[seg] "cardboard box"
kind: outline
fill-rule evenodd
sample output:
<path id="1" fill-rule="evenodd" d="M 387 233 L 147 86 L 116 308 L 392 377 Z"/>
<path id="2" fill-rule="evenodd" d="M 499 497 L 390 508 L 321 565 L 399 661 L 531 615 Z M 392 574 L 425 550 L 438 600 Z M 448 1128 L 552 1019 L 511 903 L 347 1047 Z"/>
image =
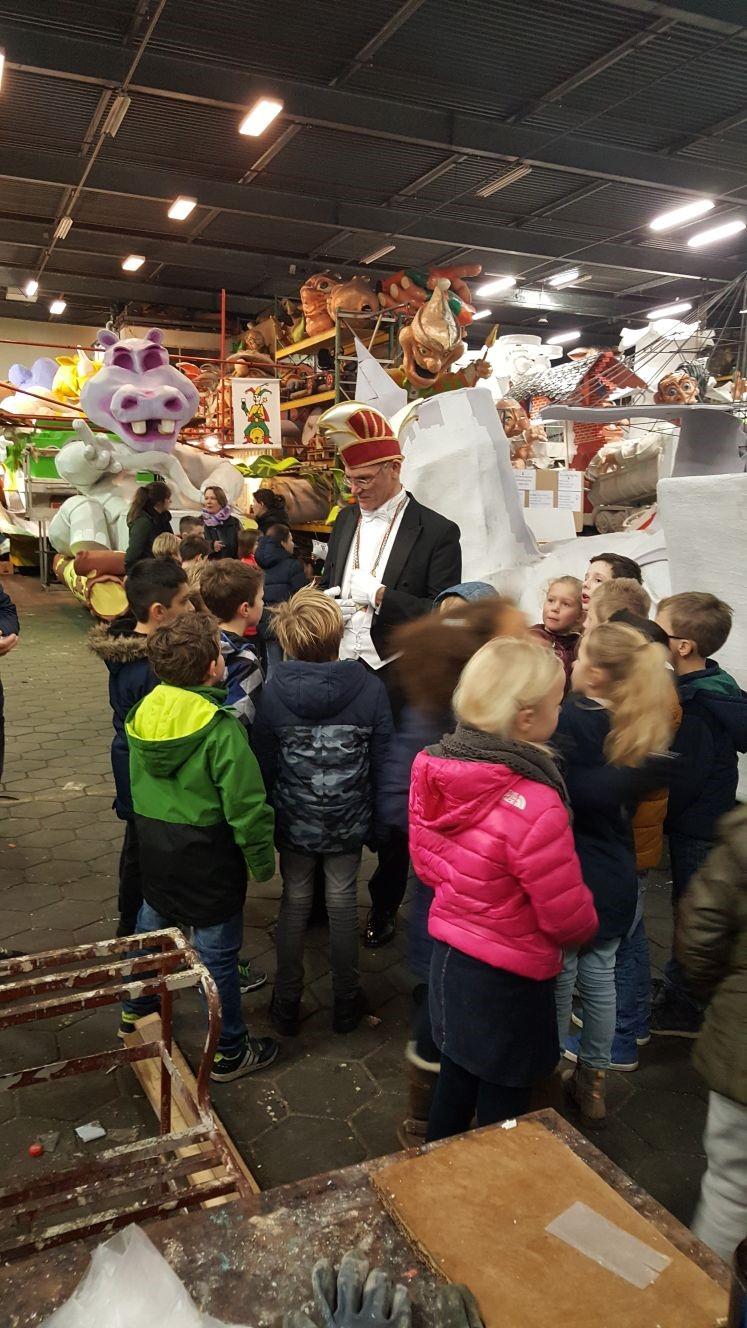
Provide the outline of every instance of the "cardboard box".
<path id="1" fill-rule="evenodd" d="M 583 472 L 563 468 L 546 470 L 529 467 L 523 470 L 514 470 L 517 486 L 522 496 L 524 507 L 535 512 L 551 511 L 570 513 L 576 533 L 580 533 L 583 527 L 584 480 Z M 548 534 L 547 538 L 562 537 Z"/>

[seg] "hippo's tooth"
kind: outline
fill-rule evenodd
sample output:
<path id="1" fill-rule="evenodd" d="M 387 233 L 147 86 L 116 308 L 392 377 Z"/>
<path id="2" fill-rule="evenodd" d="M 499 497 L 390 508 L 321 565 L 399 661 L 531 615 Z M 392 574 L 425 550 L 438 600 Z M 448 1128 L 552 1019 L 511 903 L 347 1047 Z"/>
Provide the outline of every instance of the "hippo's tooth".
<path id="1" fill-rule="evenodd" d="M 131 428 L 133 433 L 141 435 L 146 433 L 147 423 L 145 420 L 135 420 L 131 422 Z"/>
<path id="2" fill-rule="evenodd" d="M 173 420 L 161 419 L 158 423 L 158 431 L 162 434 L 173 434 L 175 427 L 175 423 Z"/>

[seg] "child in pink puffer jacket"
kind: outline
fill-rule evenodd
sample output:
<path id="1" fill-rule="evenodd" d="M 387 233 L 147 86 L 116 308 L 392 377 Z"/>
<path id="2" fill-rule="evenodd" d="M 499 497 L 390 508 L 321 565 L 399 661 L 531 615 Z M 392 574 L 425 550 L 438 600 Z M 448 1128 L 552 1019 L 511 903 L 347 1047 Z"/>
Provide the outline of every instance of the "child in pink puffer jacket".
<path id="1" fill-rule="evenodd" d="M 428 923 L 434 946 L 430 975 L 430 1006 L 435 1040 L 441 1052 L 441 1070 L 429 1122 L 429 1141 L 466 1131 L 475 1113 L 481 1126 L 528 1111 L 532 1087 L 554 1070 L 560 1057 L 553 983 L 563 963 L 562 946 L 582 946 L 597 930 L 596 912 L 576 858 L 564 782 L 544 744 L 555 730 L 564 688 L 564 669 L 553 653 L 533 641 L 496 639 L 485 644 L 466 665 L 454 696 L 457 731 L 415 757 L 410 794 L 410 854 L 417 876 L 436 891 Z"/>

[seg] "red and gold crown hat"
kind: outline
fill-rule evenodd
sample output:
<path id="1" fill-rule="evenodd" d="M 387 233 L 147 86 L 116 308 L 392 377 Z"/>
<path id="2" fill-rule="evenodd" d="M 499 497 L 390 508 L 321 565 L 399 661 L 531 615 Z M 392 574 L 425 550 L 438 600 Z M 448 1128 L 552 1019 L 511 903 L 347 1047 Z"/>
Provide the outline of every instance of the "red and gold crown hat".
<path id="1" fill-rule="evenodd" d="M 377 409 L 358 402 L 345 401 L 333 406 L 320 416 L 317 429 L 336 449 L 347 466 L 352 469 L 379 462 L 402 459 L 402 451 L 398 440 L 386 418 Z"/>

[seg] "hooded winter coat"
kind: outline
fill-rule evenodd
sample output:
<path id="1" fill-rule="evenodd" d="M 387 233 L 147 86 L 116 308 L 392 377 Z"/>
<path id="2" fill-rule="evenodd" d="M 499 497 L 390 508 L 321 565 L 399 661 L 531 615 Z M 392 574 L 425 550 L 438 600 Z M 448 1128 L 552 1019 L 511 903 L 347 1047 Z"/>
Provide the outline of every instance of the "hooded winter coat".
<path id="1" fill-rule="evenodd" d="M 88 637 L 89 648 L 105 663 L 109 672 L 109 695 L 114 731 L 111 747 L 111 760 L 116 792 L 114 808 L 119 819 L 131 820 L 134 816 L 130 791 L 129 754 L 125 726 L 126 718 L 133 706 L 157 686 L 158 680 L 147 659 L 147 635 L 134 633 L 133 618 L 116 620 L 109 625 L 99 625 L 91 630 Z"/>
<path id="2" fill-rule="evenodd" d="M 626 935 L 633 923 L 637 902 L 636 856 L 632 827 L 632 817 L 639 800 L 648 792 L 668 782 L 674 762 L 669 757 L 651 758 L 640 768 L 610 766 L 603 750 L 610 730 L 609 712 L 597 702 L 573 692 L 563 704 L 553 744 L 565 758 L 563 768 L 574 818 L 573 833 L 584 879 L 593 894 L 599 921 L 598 942 Z"/>
<path id="3" fill-rule="evenodd" d="M 126 732 L 129 745 L 132 798 L 140 848 L 144 898 L 160 914 L 180 925 L 209 926 L 226 921 L 244 906 L 248 869 L 257 880 L 266 880 L 274 874 L 273 819 L 258 767 L 241 725 L 224 706 L 226 695 L 224 688 L 180 688 L 160 683 L 127 717 Z"/>
<path id="4" fill-rule="evenodd" d="M 665 827 L 668 832 L 706 841 L 714 839 L 717 820 L 735 807 L 738 778 L 738 753 L 747 751 L 747 695 L 732 677 L 713 660 L 707 660 L 705 669 L 677 678 L 678 696 L 682 709 L 682 721 L 673 743 L 673 749 L 681 758 L 671 786 Z"/>
<path id="5" fill-rule="evenodd" d="M 353 852 L 377 838 L 386 824 L 381 810 L 381 781 L 389 755 L 393 726 L 389 701 L 383 682 L 358 661 L 322 663 L 287 661 L 280 663 L 263 690 L 252 731 L 252 741 L 276 815 L 277 844 L 310 854 Z"/>
<path id="6" fill-rule="evenodd" d="M 709 1000 L 693 1060 L 711 1090 L 747 1107 L 747 807 L 741 807 L 724 818 L 718 826 L 718 843 L 703 866 L 690 881 L 679 906 L 675 950 L 693 991 Z"/>
<path id="7" fill-rule="evenodd" d="M 258 541 L 255 552 L 257 565 L 264 571 L 264 599 L 266 604 L 271 605 L 281 603 L 287 600 L 297 591 L 308 585 L 303 568 L 296 557 L 273 539 L 263 535 Z"/>
<path id="8" fill-rule="evenodd" d="M 248 732 L 251 732 L 257 704 L 263 685 L 264 675 L 251 638 L 242 637 L 235 633 L 222 630 L 220 634 L 220 649 L 226 664 L 227 706 L 241 722 Z"/>
<path id="9" fill-rule="evenodd" d="M 415 756 L 410 796 L 410 850 L 412 863 L 420 879 L 436 891 L 429 918 L 429 935 L 484 963 L 537 981 L 555 977 L 562 967 L 562 946 L 578 946 L 596 933 L 597 920 L 591 895 L 584 883 L 574 847 L 567 808 L 557 787 L 563 784 L 548 757 L 527 744 L 502 744 L 508 755 L 489 750 L 492 739 L 459 725 L 453 737 Z M 456 742 L 463 751 L 483 747 L 482 754 L 456 759 L 448 755 Z M 554 782 L 547 781 L 546 768 L 554 772 Z"/>

